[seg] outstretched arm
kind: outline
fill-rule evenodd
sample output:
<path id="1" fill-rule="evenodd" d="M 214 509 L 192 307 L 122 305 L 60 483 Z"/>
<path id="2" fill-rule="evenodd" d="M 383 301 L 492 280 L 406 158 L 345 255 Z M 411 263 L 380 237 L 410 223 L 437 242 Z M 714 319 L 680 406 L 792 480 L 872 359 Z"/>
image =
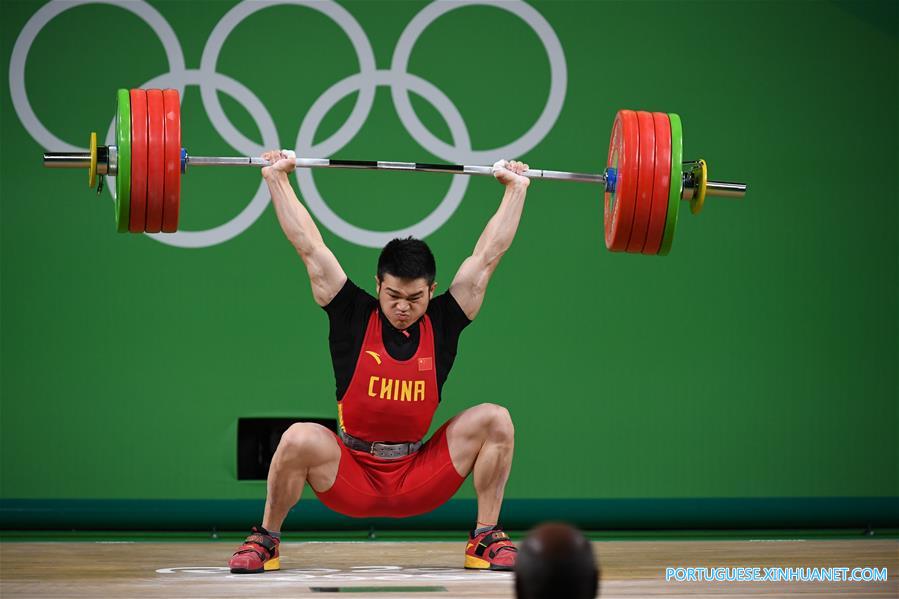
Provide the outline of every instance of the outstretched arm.
<path id="1" fill-rule="evenodd" d="M 474 319 L 478 313 L 483 302 L 489 281 L 501 258 L 511 245 L 518 227 L 530 179 L 519 174 L 528 169 L 528 165 L 515 161 L 509 162 L 502 160 L 494 164 L 494 175 L 505 187 L 505 192 L 498 210 L 490 220 L 480 237 L 472 255 L 463 262 L 450 287 L 450 292 L 470 320 Z"/>
<path id="2" fill-rule="evenodd" d="M 295 162 L 288 154 L 277 151 L 263 153 L 263 158 L 273 163 L 271 167 L 262 168 L 262 175 L 268 185 L 277 216 L 283 232 L 299 254 L 307 269 L 315 301 L 321 306 L 329 304 L 346 282 L 347 277 L 333 253 L 325 245 L 318 229 L 307 210 L 299 201 L 288 179 L 288 174 L 295 169 Z"/>

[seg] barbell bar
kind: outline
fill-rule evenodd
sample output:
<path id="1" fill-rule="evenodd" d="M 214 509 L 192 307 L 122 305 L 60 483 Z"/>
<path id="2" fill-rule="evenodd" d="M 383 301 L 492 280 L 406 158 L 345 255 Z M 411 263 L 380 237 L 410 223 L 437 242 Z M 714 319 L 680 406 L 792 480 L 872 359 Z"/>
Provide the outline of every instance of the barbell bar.
<path id="1" fill-rule="evenodd" d="M 606 169 L 595 174 L 529 168 L 523 175 L 533 179 L 580 182 L 603 185 L 604 191 L 603 214 L 606 247 L 613 251 L 666 255 L 673 244 L 680 199 L 689 201 L 692 214 L 698 214 L 703 208 L 706 197 L 743 198 L 748 187 L 743 183 L 709 180 L 706 160 L 682 161 L 682 125 L 678 115 L 655 112 L 620 110 L 614 119 Z M 97 146 L 95 132 L 90 135 L 89 152 L 48 152 L 43 155 L 43 166 L 50 168 L 88 168 L 88 185 L 93 188 L 99 176 L 98 194 L 102 188 L 104 175 L 116 178 L 116 219 L 118 232 L 176 232 L 180 210 L 180 177 L 193 167 L 220 166 L 266 167 L 272 164 L 260 157 L 191 156 L 181 144 L 180 103 L 177 90 L 120 89 L 117 93 L 115 145 Z M 454 175 L 493 176 L 493 167 L 429 163 L 308 158 L 295 158 L 297 168 L 329 168 L 441 173 Z"/>

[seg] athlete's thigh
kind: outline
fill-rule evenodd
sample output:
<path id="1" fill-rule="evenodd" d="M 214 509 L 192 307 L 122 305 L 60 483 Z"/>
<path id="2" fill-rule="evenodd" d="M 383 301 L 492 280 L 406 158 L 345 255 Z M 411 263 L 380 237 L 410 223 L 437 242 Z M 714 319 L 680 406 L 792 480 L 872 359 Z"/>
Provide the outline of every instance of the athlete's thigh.
<path id="1" fill-rule="evenodd" d="M 308 466 L 306 480 L 315 492 L 324 492 L 331 488 L 336 480 L 341 460 L 342 450 L 335 434 L 325 427 L 321 427 L 321 434 L 315 435 L 314 462 Z"/>

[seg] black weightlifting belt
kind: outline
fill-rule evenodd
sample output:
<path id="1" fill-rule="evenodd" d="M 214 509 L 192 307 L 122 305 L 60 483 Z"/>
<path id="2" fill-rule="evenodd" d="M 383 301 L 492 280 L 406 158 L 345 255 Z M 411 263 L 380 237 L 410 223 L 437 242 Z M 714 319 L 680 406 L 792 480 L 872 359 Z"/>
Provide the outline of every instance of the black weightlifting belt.
<path id="1" fill-rule="evenodd" d="M 345 446 L 351 449 L 368 453 L 376 457 L 384 459 L 395 459 L 405 457 L 418 451 L 422 445 L 421 441 L 410 443 L 402 443 L 394 444 L 378 442 L 371 443 L 352 436 L 347 433 L 340 427 L 338 427 L 338 435 Z"/>

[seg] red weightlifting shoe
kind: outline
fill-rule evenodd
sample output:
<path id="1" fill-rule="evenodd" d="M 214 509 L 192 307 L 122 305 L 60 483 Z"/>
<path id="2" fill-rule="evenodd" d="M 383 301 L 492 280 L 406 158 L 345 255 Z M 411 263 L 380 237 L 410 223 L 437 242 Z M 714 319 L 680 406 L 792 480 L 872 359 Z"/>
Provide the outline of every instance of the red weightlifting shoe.
<path id="1" fill-rule="evenodd" d="M 279 546 L 280 540 L 271 536 L 262 526 L 252 528 L 252 533 L 231 557 L 229 564 L 231 573 L 243 574 L 248 573 L 258 573 L 280 569 Z"/>
<path id="2" fill-rule="evenodd" d="M 508 571 L 513 570 L 516 562 L 517 549 L 506 534 L 500 528 L 496 527 L 469 539 L 466 547 L 464 568 L 469 569 L 482 569 Z"/>

